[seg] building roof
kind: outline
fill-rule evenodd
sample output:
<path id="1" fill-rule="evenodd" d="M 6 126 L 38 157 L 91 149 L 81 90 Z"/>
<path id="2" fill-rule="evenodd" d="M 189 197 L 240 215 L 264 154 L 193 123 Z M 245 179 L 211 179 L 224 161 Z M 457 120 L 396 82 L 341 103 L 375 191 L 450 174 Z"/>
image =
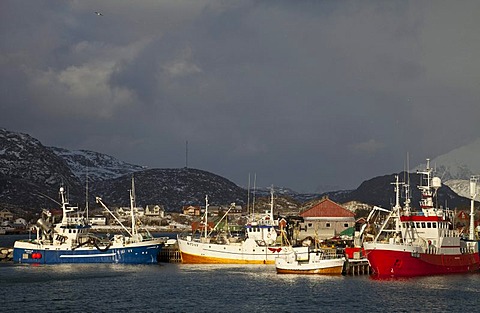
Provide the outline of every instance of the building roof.
<path id="1" fill-rule="evenodd" d="M 354 217 L 355 215 L 354 213 L 344 208 L 340 205 L 326 197 L 309 209 L 306 210 L 301 213 L 300 216 L 305 217 Z"/>

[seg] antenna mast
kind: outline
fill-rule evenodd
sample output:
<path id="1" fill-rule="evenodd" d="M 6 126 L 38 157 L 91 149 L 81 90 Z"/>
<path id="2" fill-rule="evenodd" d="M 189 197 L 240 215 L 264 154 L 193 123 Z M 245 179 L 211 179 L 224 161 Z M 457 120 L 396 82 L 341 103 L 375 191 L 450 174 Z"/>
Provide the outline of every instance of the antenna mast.
<path id="1" fill-rule="evenodd" d="M 474 225 L 475 219 L 475 214 L 474 205 L 475 199 L 477 195 L 477 186 L 478 176 L 473 175 L 470 179 L 470 188 L 471 204 L 470 221 L 469 236 L 469 240 L 475 240 L 475 232 L 474 234 L 475 229 Z"/>
<path id="2" fill-rule="evenodd" d="M 188 168 L 188 140 L 186 141 L 185 152 L 185 168 Z"/>

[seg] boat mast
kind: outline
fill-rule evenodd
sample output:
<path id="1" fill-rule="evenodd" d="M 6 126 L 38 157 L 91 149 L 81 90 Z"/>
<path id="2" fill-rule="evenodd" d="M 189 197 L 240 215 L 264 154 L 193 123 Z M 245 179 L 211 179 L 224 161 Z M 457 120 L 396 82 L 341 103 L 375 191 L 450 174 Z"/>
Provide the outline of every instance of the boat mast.
<path id="1" fill-rule="evenodd" d="M 86 220 L 88 224 L 89 222 L 89 205 L 88 188 L 89 188 L 88 183 L 88 166 L 87 164 L 86 177 L 86 209 Z"/>
<path id="2" fill-rule="evenodd" d="M 67 210 L 66 206 L 67 202 L 67 199 L 65 195 L 65 190 L 63 186 L 60 187 L 60 192 L 62 207 L 62 214 L 63 212 L 62 218 L 62 222 L 63 224 L 67 223 Z"/>
<path id="3" fill-rule="evenodd" d="M 134 177 L 132 174 L 132 188 L 130 191 L 130 198 L 131 216 L 131 221 L 132 225 L 131 229 L 132 235 L 136 233 L 135 222 L 134 208 L 135 206 L 135 198 L 134 181 Z"/>
<path id="4" fill-rule="evenodd" d="M 395 205 L 392 212 L 396 215 L 397 218 L 395 220 L 396 230 L 397 232 L 400 228 L 400 219 L 398 218 L 400 215 L 401 206 L 400 203 L 400 185 L 404 184 L 402 183 L 400 183 L 399 180 L 399 176 L 397 175 L 395 175 L 395 183 L 393 183 L 395 187 L 395 194 L 396 196 Z"/>
<path id="5" fill-rule="evenodd" d="M 395 183 L 391 183 L 396 187 L 394 188 L 396 200 L 395 206 L 392 209 L 389 213 L 385 221 L 380 228 L 374 240 L 376 243 L 380 237 L 383 232 L 398 232 L 400 229 L 400 212 L 401 208 L 400 203 L 400 184 L 399 180 L 398 175 L 395 175 Z M 395 219 L 395 230 L 387 229 L 388 222 L 393 218 Z M 378 209 L 382 211 L 385 210 L 378 207 L 374 207 L 367 218 L 367 222 L 369 220 L 372 214 L 373 216 L 373 210 Z"/>
<path id="6" fill-rule="evenodd" d="M 420 184 L 418 187 L 421 191 L 422 197 L 420 201 L 420 205 L 422 210 L 428 210 L 433 208 L 433 198 L 431 184 L 431 174 L 432 170 L 430 167 L 430 159 L 426 159 L 426 167 L 425 171 L 417 171 L 417 173 L 424 175 L 421 179 Z"/>
<path id="7" fill-rule="evenodd" d="M 470 189 L 471 203 L 470 220 L 469 239 L 471 240 L 475 240 L 475 235 L 474 230 L 475 232 L 474 223 L 475 219 L 474 218 L 475 215 L 474 206 L 475 199 L 477 195 L 477 186 L 478 176 L 471 176 L 470 181 Z"/>
<path id="8" fill-rule="evenodd" d="M 270 211 L 270 220 L 273 224 L 273 217 L 274 201 L 274 189 L 272 184 L 271 190 L 271 194 Z"/>
<path id="9" fill-rule="evenodd" d="M 208 195 L 206 195 L 205 198 L 205 203 L 206 201 L 205 208 L 205 224 L 204 228 L 205 228 L 204 230 L 205 238 L 207 238 L 208 232 L 207 233 L 208 225 L 208 205 L 209 207 L 208 199 Z"/>
<path id="10" fill-rule="evenodd" d="M 407 217 L 411 214 L 411 209 L 410 205 L 411 201 L 410 188 L 409 161 L 409 154 L 407 153 L 407 161 L 405 172 L 406 177 L 404 177 L 404 182 L 403 186 L 405 190 L 404 213 Z"/>
<path id="11" fill-rule="evenodd" d="M 96 202 L 101 204 L 104 209 L 110 214 L 123 229 L 131 236 L 132 236 L 132 233 L 130 233 L 130 230 L 125 227 L 123 223 L 119 220 L 113 212 L 105 205 L 100 197 L 96 197 Z"/>
<path id="12" fill-rule="evenodd" d="M 253 191 L 253 195 L 252 212 L 252 221 L 255 220 L 255 204 L 256 188 L 256 172 L 254 175 Z"/>
<path id="13" fill-rule="evenodd" d="M 249 209 L 250 199 L 250 172 L 248 175 L 248 179 L 247 196 L 247 217 L 250 213 Z"/>
<path id="14" fill-rule="evenodd" d="M 395 175 L 395 181 L 396 182 L 392 183 L 395 187 L 394 189 L 395 193 L 395 204 L 394 209 L 396 209 L 398 211 L 400 208 L 400 187 L 399 176 L 397 175 Z"/>
<path id="15" fill-rule="evenodd" d="M 420 189 L 422 197 L 420 201 L 420 206 L 425 216 L 444 216 L 443 210 L 437 207 L 439 201 L 435 201 L 435 205 L 433 199 L 437 200 L 438 192 L 442 185 L 440 177 L 433 177 L 432 174 L 433 170 L 430 166 L 430 159 L 427 159 L 426 170 L 424 171 L 417 171 L 417 173 L 422 174 L 421 185 L 417 187 Z"/>

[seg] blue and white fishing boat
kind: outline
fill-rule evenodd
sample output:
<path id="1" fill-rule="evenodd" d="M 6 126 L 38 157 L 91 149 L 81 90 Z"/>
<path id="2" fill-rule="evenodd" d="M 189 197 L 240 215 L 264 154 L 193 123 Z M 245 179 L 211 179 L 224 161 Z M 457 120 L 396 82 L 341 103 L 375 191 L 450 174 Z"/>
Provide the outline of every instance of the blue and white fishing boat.
<path id="1" fill-rule="evenodd" d="M 132 178 L 132 189 L 130 193 L 131 221 L 132 227 L 129 229 L 124 226 L 98 197 L 96 199 L 117 221 L 122 227 L 126 234 L 117 234 L 110 238 L 100 238 L 90 231 L 91 226 L 78 207 L 70 206 L 63 187 L 60 188 L 63 214 L 61 222 L 55 224 L 53 215 L 48 210 L 43 210 L 42 215 L 35 226 L 36 234 L 36 239 L 15 241 L 12 261 L 19 263 L 51 264 L 68 263 L 111 263 L 142 264 L 157 263 L 157 258 L 166 239 L 153 237 L 146 229 L 142 230 L 138 229 L 134 209 L 134 187 Z"/>

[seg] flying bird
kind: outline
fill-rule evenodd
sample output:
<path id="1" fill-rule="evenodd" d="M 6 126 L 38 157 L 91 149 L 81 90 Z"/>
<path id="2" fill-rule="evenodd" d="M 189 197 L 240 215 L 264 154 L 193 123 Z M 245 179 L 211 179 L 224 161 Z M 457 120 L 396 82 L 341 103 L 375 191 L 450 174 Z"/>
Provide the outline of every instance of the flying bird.
<path id="1" fill-rule="evenodd" d="M 94 13 L 99 16 L 103 16 L 104 15 L 100 12 L 95 11 Z"/>

